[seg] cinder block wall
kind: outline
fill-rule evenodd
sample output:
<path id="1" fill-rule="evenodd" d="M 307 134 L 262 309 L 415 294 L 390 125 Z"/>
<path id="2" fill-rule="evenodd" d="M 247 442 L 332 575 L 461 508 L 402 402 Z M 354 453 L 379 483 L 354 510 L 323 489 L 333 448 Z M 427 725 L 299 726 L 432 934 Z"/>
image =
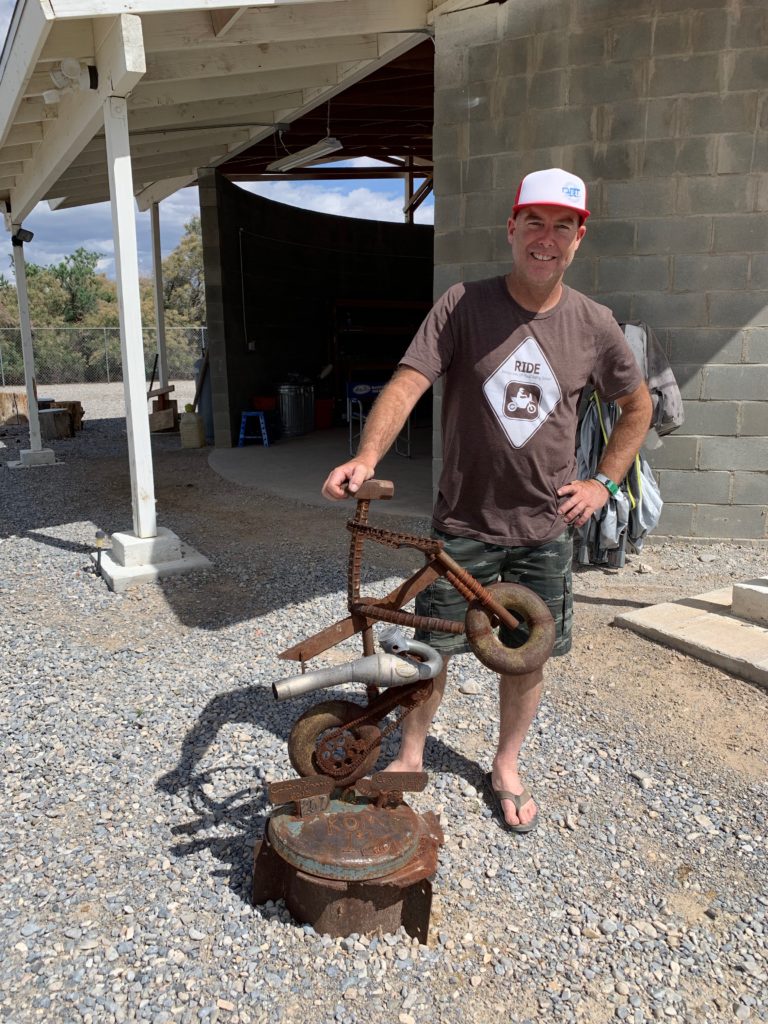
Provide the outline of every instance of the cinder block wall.
<path id="1" fill-rule="evenodd" d="M 459 280 L 506 272 L 509 253 L 504 228 L 515 186 L 524 173 L 541 167 L 563 166 L 587 179 L 592 213 L 586 236 L 567 281 L 612 309 L 619 320 L 646 319 L 660 335 L 685 397 L 686 425 L 651 456 L 666 505 L 657 535 L 768 539 L 768 70 L 768 6 L 764 0 L 655 0 L 642 4 L 619 0 L 519 0 L 439 17 L 436 29 L 435 191 L 436 199 L 436 292 Z"/>

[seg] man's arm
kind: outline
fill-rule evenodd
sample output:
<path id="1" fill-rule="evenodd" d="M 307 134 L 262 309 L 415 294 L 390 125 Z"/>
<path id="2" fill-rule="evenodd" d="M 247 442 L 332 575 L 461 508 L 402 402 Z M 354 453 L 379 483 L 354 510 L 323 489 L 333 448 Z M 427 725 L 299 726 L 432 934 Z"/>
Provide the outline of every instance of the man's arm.
<path id="1" fill-rule="evenodd" d="M 351 460 L 331 471 L 322 488 L 322 494 L 329 499 L 340 499 L 356 492 L 362 483 L 373 477 L 376 466 L 392 445 L 417 402 L 430 386 L 430 380 L 416 369 L 401 365 L 380 394 L 367 417 L 358 452 Z"/>
<path id="2" fill-rule="evenodd" d="M 642 444 L 650 425 L 652 412 L 652 401 L 647 387 L 644 382 L 635 391 L 615 401 L 621 410 L 621 415 L 613 428 L 597 470 L 618 484 L 623 479 Z M 568 524 L 578 526 L 584 525 L 593 513 L 605 505 L 609 497 L 608 489 L 596 479 L 584 480 L 575 480 L 559 489 L 558 495 L 565 498 L 558 510 Z"/>

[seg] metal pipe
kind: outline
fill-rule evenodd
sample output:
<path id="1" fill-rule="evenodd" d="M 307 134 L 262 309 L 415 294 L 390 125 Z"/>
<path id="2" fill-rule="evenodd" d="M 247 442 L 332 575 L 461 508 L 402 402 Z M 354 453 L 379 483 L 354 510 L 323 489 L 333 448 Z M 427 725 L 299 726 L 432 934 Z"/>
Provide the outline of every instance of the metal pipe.
<path id="1" fill-rule="evenodd" d="M 414 654 L 423 660 L 418 664 L 421 679 L 435 678 L 442 671 L 444 663 L 440 654 L 432 647 L 427 644 L 408 637 L 398 625 L 390 625 L 380 631 L 378 637 L 379 644 L 388 654 L 399 654 L 403 653 Z"/>
<path id="2" fill-rule="evenodd" d="M 330 667 L 277 681 L 271 685 L 276 700 L 280 701 L 347 682 L 357 682 L 384 687 L 402 686 L 423 679 L 419 663 L 391 654 L 375 654 L 344 664 Z"/>

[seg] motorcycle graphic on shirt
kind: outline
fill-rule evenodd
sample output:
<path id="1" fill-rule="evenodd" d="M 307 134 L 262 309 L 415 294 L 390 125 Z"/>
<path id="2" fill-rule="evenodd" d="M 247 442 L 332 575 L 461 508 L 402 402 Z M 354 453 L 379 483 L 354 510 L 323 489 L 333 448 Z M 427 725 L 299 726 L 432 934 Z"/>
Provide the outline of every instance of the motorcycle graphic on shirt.
<path id="1" fill-rule="evenodd" d="M 505 399 L 504 411 L 505 415 L 514 418 L 524 418 L 529 419 L 536 416 L 538 412 L 541 392 L 538 387 L 530 385 L 526 386 L 517 381 L 512 381 L 507 385 Z"/>
<path id="2" fill-rule="evenodd" d="M 483 385 L 483 393 L 499 423 L 511 444 L 516 448 L 522 448 L 549 417 L 562 398 L 560 386 L 543 352 L 535 338 L 529 336 L 490 374 Z"/>

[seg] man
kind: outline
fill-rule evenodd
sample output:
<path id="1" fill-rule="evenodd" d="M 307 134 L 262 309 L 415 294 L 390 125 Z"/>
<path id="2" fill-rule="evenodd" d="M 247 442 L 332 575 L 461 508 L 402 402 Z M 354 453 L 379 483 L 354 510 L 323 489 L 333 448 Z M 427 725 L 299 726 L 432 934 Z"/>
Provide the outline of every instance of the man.
<path id="1" fill-rule="evenodd" d="M 507 276 L 453 286 L 436 302 L 369 415 L 357 455 L 331 472 L 323 487 L 323 495 L 336 500 L 354 493 L 372 475 L 421 395 L 440 377 L 444 378 L 442 421 L 444 459 L 432 527 L 453 557 L 485 584 L 500 578 L 525 585 L 545 599 L 558 627 L 554 655 L 566 654 L 571 645 L 572 596 L 571 591 L 572 532 L 608 501 L 640 448 L 651 419 L 651 401 L 641 373 L 611 311 L 563 284 L 563 276 L 586 233 L 586 186 L 581 179 L 558 168 L 533 172 L 522 179 L 506 229 L 513 263 Z M 538 807 L 519 776 L 518 757 L 540 701 L 543 673 L 541 669 L 523 676 L 500 676 L 500 722 L 498 747 L 487 782 L 499 819 L 510 831 L 529 832 L 536 824 Z M 574 479 L 577 417 L 580 395 L 586 385 L 597 387 L 605 401 L 615 401 L 623 411 L 593 480 Z M 388 770 L 420 771 L 428 729 L 445 691 L 446 669 L 434 682 L 432 698 L 405 718 L 399 755 Z M 417 598 L 417 614 L 462 620 L 465 607 L 454 590 L 441 578 Z M 464 636 L 432 634 L 418 636 L 448 656 L 468 650 Z M 525 640 L 521 630 L 500 639 L 514 647 Z"/>

